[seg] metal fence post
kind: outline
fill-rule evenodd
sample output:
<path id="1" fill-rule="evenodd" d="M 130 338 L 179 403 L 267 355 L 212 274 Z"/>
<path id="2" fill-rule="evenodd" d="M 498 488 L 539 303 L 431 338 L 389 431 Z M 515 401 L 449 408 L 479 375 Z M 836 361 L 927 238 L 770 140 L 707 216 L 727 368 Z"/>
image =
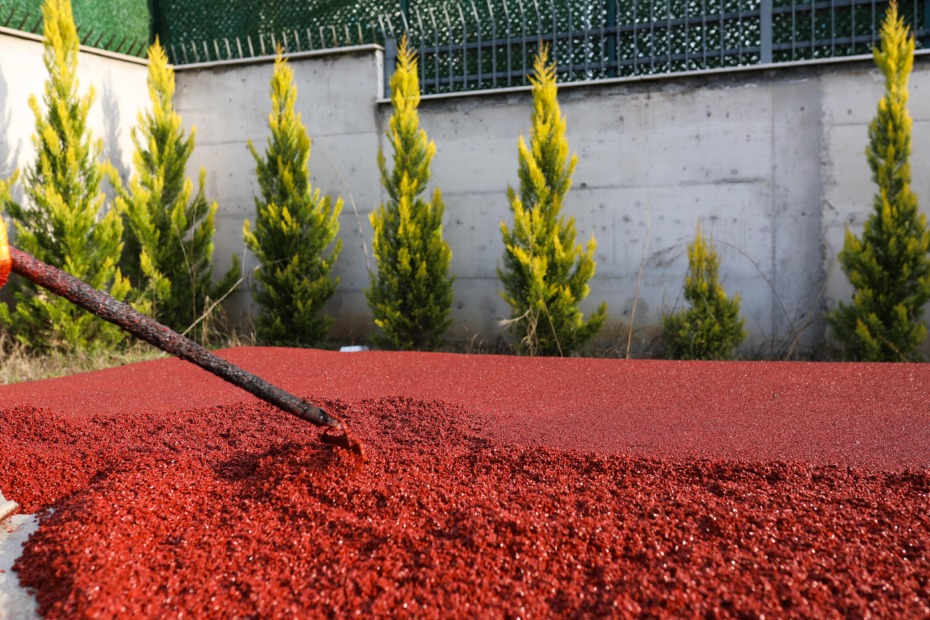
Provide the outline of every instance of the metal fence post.
<path id="1" fill-rule="evenodd" d="M 924 0 L 923 5 L 923 25 L 922 29 L 919 29 L 915 18 L 915 23 L 913 27 L 915 31 L 922 31 L 923 35 L 920 39 L 923 48 L 927 48 L 930 43 L 930 1 Z"/>
<path id="2" fill-rule="evenodd" d="M 773 0 L 761 0 L 760 7 L 760 33 L 761 37 L 760 44 L 760 64 L 771 64 L 773 60 Z"/>
<path id="3" fill-rule="evenodd" d="M 617 77 L 619 68 L 618 47 L 617 43 L 619 35 L 619 31 L 617 21 L 617 0 L 606 0 L 607 42 L 607 57 L 608 69 L 607 73 L 608 77 Z"/>
<path id="4" fill-rule="evenodd" d="M 396 40 L 393 36 L 385 37 L 384 52 L 384 80 L 385 98 L 390 98 L 391 95 L 390 80 L 394 73 L 396 67 L 397 57 L 397 44 Z"/>

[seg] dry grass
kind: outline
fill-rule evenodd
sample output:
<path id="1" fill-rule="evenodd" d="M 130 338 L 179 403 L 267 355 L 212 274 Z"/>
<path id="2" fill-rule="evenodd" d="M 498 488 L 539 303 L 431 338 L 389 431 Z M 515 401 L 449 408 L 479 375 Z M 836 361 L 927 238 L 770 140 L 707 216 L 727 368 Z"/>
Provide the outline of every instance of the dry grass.
<path id="1" fill-rule="evenodd" d="M 0 334 L 0 385 L 58 377 L 123 365 L 135 362 L 154 359 L 163 355 L 159 350 L 141 342 L 116 350 L 91 353 L 80 351 L 73 354 L 53 353 L 42 355 L 34 354 L 23 345 L 13 341 L 5 334 Z"/>
<path id="2" fill-rule="evenodd" d="M 52 378 L 97 370 L 166 357 L 167 354 L 146 343 L 135 340 L 127 346 L 118 349 L 93 352 L 80 351 L 66 354 L 57 352 L 38 356 L 0 330 L 0 385 Z M 223 348 L 250 345 L 254 344 L 254 339 L 233 333 L 216 343 L 216 348 Z"/>

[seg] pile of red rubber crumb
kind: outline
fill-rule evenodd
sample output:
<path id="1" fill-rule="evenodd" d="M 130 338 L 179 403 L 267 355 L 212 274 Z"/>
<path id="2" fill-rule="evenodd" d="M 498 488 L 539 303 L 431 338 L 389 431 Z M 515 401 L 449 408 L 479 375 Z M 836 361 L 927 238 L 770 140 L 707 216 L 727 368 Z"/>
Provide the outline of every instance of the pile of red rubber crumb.
<path id="1" fill-rule="evenodd" d="M 403 397 L 321 403 L 345 419 L 366 446 L 368 462 L 320 443 L 315 429 L 268 406 L 251 403 L 128 416 L 109 414 L 73 419 L 23 405 L 0 411 L 0 487 L 29 513 L 51 508 L 16 566 L 22 584 L 34 590 L 45 618 L 189 618 L 371 616 L 442 618 L 825 616 L 928 617 L 930 607 L 930 472 L 911 470 L 891 472 L 794 463 L 652 458 L 511 445 L 481 431 L 494 422 L 452 403 Z"/>

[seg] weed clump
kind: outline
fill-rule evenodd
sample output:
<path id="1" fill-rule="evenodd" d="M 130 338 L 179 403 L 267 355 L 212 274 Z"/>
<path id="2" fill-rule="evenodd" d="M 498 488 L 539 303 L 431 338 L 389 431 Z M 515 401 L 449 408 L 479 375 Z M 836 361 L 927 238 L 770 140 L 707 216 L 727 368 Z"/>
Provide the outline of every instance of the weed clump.
<path id="1" fill-rule="evenodd" d="M 705 239 L 699 226 L 694 242 L 688 245 L 689 266 L 683 294 L 690 307 L 662 317 L 662 334 L 667 356 L 672 359 L 697 360 L 722 360 L 730 358 L 745 336 L 744 320 L 739 317 L 740 307 L 739 295 L 729 299 L 718 279 L 720 261 L 713 243 Z"/>

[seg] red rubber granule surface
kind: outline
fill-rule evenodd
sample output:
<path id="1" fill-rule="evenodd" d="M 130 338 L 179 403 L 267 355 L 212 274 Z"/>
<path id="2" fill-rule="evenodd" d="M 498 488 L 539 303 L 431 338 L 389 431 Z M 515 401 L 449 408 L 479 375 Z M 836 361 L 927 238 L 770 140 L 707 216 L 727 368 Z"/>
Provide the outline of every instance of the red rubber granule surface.
<path id="1" fill-rule="evenodd" d="M 166 388 L 158 373 L 168 361 L 0 390 L 0 488 L 30 513 L 50 507 L 16 567 L 24 584 L 36 590 L 41 612 L 48 618 L 191 617 L 195 618 L 360 616 L 441 617 L 929 617 L 930 606 L 930 473 L 921 461 L 930 420 L 912 384 L 922 367 L 886 365 L 875 391 L 889 390 L 870 430 L 823 413 L 834 433 L 828 446 L 818 446 L 818 435 L 797 436 L 781 416 L 762 416 L 772 395 L 721 389 L 728 372 L 744 373 L 743 387 L 760 387 L 762 373 L 781 380 L 766 388 L 798 401 L 797 384 L 821 385 L 806 396 L 808 411 L 825 411 L 823 382 L 852 393 L 870 391 L 852 379 L 868 367 L 848 368 L 832 378 L 822 365 L 778 365 L 651 365 L 651 384 L 720 377 L 715 387 L 696 382 L 678 398 L 695 403 L 681 424 L 708 434 L 731 409 L 731 432 L 700 448 L 714 457 L 701 460 L 688 451 L 688 428 L 664 432 L 660 425 L 630 430 L 629 402 L 617 403 L 613 419 L 576 393 L 584 384 L 595 401 L 616 388 L 598 386 L 613 374 L 635 377 L 643 365 L 609 361 L 555 363 L 492 357 L 485 362 L 501 372 L 482 382 L 473 374 L 483 358 L 470 356 L 330 355 L 241 349 L 231 355 L 266 356 L 259 365 L 273 381 L 304 382 L 299 369 L 325 361 L 345 375 L 311 384 L 334 395 L 319 403 L 344 418 L 366 446 L 368 462 L 321 444 L 315 428 L 234 393 L 216 390 L 204 372 L 184 380 L 200 386 L 200 406 L 166 410 L 156 402 L 145 412 L 138 401 Z M 127 372 L 136 378 L 120 402 L 98 396 L 99 407 L 64 405 L 70 386 L 105 387 Z M 757 436 L 794 447 L 788 463 L 770 457 L 761 445 L 750 458 L 725 451 L 755 445 Z M 531 399 L 505 406 L 543 374 L 551 387 Z M 636 435 L 670 446 L 646 455 Z M 611 426 L 618 449 L 606 450 L 598 433 Z M 559 442 L 547 439 L 559 423 L 551 412 L 561 411 L 565 435 Z M 289 372 L 277 371 L 267 359 L 290 355 Z M 410 360 L 434 381 L 437 385 L 418 384 Z M 371 375 L 353 374 L 347 366 L 366 367 L 370 360 Z M 850 403 L 845 417 L 857 420 L 858 404 Z M 178 400 L 178 390 L 166 389 L 166 401 Z M 598 450 L 583 450 L 586 433 Z M 441 382 L 451 398 L 436 399 Z M 29 389 L 34 406 L 19 399 Z M 872 457 L 857 451 L 864 440 Z M 509 381 L 513 390 L 494 390 Z M 715 388 L 720 398 L 704 399 Z"/>

